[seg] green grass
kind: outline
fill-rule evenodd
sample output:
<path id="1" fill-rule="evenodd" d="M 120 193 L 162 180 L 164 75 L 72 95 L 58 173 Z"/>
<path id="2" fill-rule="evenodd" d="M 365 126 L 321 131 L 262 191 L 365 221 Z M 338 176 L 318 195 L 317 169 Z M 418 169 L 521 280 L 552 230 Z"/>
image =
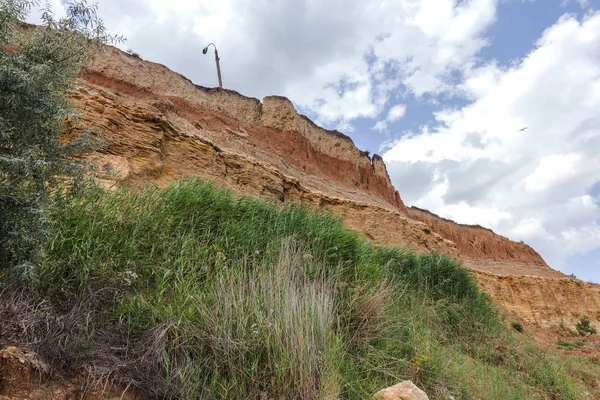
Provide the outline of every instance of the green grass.
<path id="1" fill-rule="evenodd" d="M 409 378 L 426 391 L 432 399 L 525 399 L 584 399 L 600 371 L 597 365 L 541 349 L 523 335 L 513 335 L 486 294 L 481 293 L 469 273 L 448 257 L 436 253 L 419 255 L 404 249 L 375 247 L 345 228 L 337 217 L 300 206 L 275 207 L 254 199 L 242 198 L 192 179 L 162 190 L 150 188 L 139 193 L 122 189 L 113 192 L 95 191 L 67 206 L 52 211 L 53 232 L 31 288 L 37 302 L 44 305 L 35 311 L 49 317 L 33 331 L 52 330 L 58 332 L 36 349 L 60 369 L 76 366 L 129 382 L 161 395 L 183 399 L 243 398 L 364 399 L 383 388 Z M 4 288 L 10 288 L 9 277 L 3 276 Z"/>
<path id="2" fill-rule="evenodd" d="M 511 325 L 514 330 L 521 333 L 523 332 L 523 328 L 521 323 L 519 322 L 512 322 Z"/>
<path id="3" fill-rule="evenodd" d="M 559 338 L 557 342 L 557 345 L 564 347 L 565 347 L 570 350 L 576 349 L 581 347 L 585 345 L 586 344 L 582 341 L 566 342 L 562 340 Z"/>

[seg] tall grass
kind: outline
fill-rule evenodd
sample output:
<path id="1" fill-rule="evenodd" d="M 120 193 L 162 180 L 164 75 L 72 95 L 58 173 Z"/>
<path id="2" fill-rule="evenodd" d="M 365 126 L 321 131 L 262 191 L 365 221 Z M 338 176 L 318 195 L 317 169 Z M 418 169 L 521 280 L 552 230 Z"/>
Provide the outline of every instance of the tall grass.
<path id="1" fill-rule="evenodd" d="M 257 200 L 240 198 L 195 179 L 162 190 L 150 188 L 138 193 L 122 189 L 110 193 L 98 191 L 53 212 L 54 233 L 35 276 L 27 316 L 9 314 L 19 298 L 6 275 L 1 281 L 6 306 L 0 305 L 0 318 L 28 320 L 27 329 L 17 322 L 0 331 L 0 340 L 13 332 L 61 369 L 86 368 L 96 374 L 120 378 L 159 395 L 184 399 L 205 398 L 365 399 L 384 387 L 409 378 L 429 392 L 431 398 L 546 398 L 567 399 L 585 395 L 588 375 L 600 372 L 596 366 L 555 357 L 510 333 L 486 294 L 481 293 L 469 273 L 448 257 L 438 254 L 417 255 L 405 249 L 374 247 L 349 230 L 334 216 L 299 206 L 277 208 Z M 54 333 L 40 340 L 44 332 Z"/>

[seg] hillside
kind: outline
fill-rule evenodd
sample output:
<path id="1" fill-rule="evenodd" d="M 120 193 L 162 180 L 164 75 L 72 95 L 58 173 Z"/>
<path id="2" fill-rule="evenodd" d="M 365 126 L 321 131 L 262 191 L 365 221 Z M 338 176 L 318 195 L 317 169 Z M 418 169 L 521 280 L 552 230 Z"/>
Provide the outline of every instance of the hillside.
<path id="1" fill-rule="evenodd" d="M 348 229 L 335 216 L 302 206 L 279 207 L 192 179 L 161 189 L 128 190 L 124 187 L 111 191 L 97 189 L 51 210 L 53 230 L 33 282 L 26 286 L 0 273 L 0 345 L 15 346 L 0 350 L 0 398 L 67 399 L 133 398 L 210 399 L 368 399 L 381 389 L 409 379 L 426 391 L 430 399 L 566 399 L 593 398 L 599 393 L 600 366 L 592 360 L 567 354 L 562 350 L 540 347 L 526 335 L 511 330 L 467 271 L 449 257 L 431 252 L 418 255 L 405 249 L 374 246 Z"/>
<path id="2" fill-rule="evenodd" d="M 43 17 L 45 28 L 21 23 L 34 3 L 9 1 L 0 10 L 0 83 L 0 304 L 0 400 L 246 399 L 499 400 L 591 399 L 600 397 L 600 340 L 593 325 L 598 323 L 598 288 L 553 271 L 529 245 L 513 242 L 483 227 L 457 224 L 420 208 L 406 206 L 390 180 L 382 157 L 358 150 L 350 138 L 340 132 L 324 130 L 297 112 L 289 100 L 274 95 L 259 101 L 229 90 L 204 88 L 163 67 L 104 44 L 118 39 L 107 34 L 93 7 L 83 2 L 68 7 L 67 16 L 56 23 L 48 10 Z"/>
<path id="3" fill-rule="evenodd" d="M 532 248 L 523 243 L 513 242 L 482 227 L 460 225 L 424 210 L 404 205 L 398 192 L 391 183 L 383 160 L 377 155 L 370 156 L 356 148 L 350 138 L 339 132 L 324 130 L 296 112 L 291 102 L 283 97 L 270 96 L 260 101 L 231 91 L 201 87 L 163 66 L 124 53 L 113 47 L 104 47 L 81 75 L 80 89 L 74 95 L 85 122 L 107 140 L 95 158 L 96 164 L 113 173 L 112 179 L 136 189 L 151 183 L 163 187 L 187 176 L 206 178 L 222 187 L 275 202 L 301 202 L 329 210 L 343 217 L 346 225 L 377 244 L 406 246 L 418 252 L 438 251 L 459 259 L 472 270 L 481 286 L 515 317 L 535 327 L 555 327 L 562 323 L 571 326 L 583 315 L 589 316 L 595 325 L 600 327 L 600 287 L 574 279 L 550 268 Z"/>

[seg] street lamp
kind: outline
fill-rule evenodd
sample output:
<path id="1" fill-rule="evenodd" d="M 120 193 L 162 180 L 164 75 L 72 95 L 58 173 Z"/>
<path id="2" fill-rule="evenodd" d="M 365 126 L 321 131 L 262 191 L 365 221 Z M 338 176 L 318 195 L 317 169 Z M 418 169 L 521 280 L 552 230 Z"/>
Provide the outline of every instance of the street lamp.
<path id="1" fill-rule="evenodd" d="M 220 67 L 218 52 L 216 46 L 212 43 L 211 43 L 205 47 L 202 52 L 203 54 L 207 54 L 208 49 L 211 45 L 214 47 L 215 51 L 215 59 L 217 72 L 218 78 L 219 88 L 223 88 L 222 83 L 222 81 Z"/>

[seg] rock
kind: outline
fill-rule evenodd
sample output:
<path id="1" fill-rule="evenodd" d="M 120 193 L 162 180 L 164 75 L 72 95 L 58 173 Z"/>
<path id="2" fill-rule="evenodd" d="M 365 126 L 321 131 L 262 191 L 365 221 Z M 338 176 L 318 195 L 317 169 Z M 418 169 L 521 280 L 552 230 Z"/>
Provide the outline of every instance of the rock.
<path id="1" fill-rule="evenodd" d="M 538 267 L 537 270 L 544 272 L 555 272 L 548 267 L 542 257 L 529 246 L 524 243 L 515 242 L 496 234 L 492 230 L 476 225 L 459 224 L 455 222 L 441 217 L 431 212 L 413 206 L 408 209 L 408 214 L 411 218 L 425 223 L 434 232 L 449 240 L 453 241 L 464 258 L 494 262 L 516 262 Z"/>
<path id="2" fill-rule="evenodd" d="M 373 396 L 372 400 L 429 400 L 429 399 L 426 393 L 420 389 L 410 381 L 404 381 L 396 385 L 382 390 L 377 393 Z"/>
<path id="3" fill-rule="evenodd" d="M 248 138 L 248 136 L 247 131 L 242 128 L 238 129 L 239 130 L 228 128 L 230 127 L 226 127 L 225 130 L 227 133 L 232 134 L 238 136 L 242 138 Z"/>
<path id="4" fill-rule="evenodd" d="M 48 378 L 49 367 L 40 360 L 37 354 L 14 347 L 10 346 L 0 350 L 0 400 L 9 399 L 22 399 L 26 398 L 35 399 L 44 399 L 55 398 L 59 400 L 66 399 L 64 391 L 56 396 L 49 397 L 45 395 L 45 391 L 40 389 L 45 385 L 41 383 Z"/>

